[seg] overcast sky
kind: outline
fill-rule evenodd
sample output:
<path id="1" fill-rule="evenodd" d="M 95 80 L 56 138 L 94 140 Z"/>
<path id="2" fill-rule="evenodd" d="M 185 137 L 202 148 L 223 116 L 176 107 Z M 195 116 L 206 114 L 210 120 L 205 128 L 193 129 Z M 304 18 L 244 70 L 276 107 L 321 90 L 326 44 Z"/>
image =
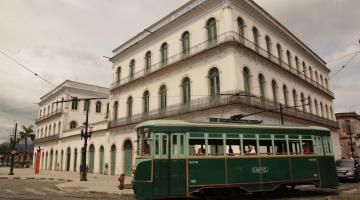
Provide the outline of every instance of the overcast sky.
<path id="1" fill-rule="evenodd" d="M 42 0 L 0 0 L 0 49 L 56 85 L 67 79 L 108 87 L 111 83 L 111 64 L 102 56 L 112 56 L 112 50 L 128 39 L 152 24 L 187 1 L 188 0 L 54 0 L 50 1 Z M 256 0 L 260 5 L 311 48 L 326 61 L 342 56 L 360 49 L 359 41 L 360 37 L 360 11 L 360 0 Z M 4 56 L 0 54 L 0 143 L 8 139 L 14 120 L 21 124 L 33 124 L 37 114 L 37 103 L 40 97 L 54 87 L 39 79 Z M 331 88 L 335 93 L 335 112 L 352 111 L 360 111 L 359 101 L 360 97 L 360 54 L 342 71 L 331 80 Z M 329 62 L 328 67 L 334 72 L 351 58 L 351 56 L 333 62 Z"/>

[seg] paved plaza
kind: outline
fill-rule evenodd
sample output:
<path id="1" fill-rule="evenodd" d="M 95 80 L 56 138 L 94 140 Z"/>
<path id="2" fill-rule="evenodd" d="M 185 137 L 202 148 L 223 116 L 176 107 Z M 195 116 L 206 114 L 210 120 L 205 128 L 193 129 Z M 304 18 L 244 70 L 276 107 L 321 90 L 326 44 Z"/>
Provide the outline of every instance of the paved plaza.
<path id="1" fill-rule="evenodd" d="M 103 193 L 116 194 L 134 194 L 132 189 L 119 190 L 118 187 L 119 184 L 117 176 L 104 175 L 98 174 L 88 174 L 88 181 L 84 182 L 80 181 L 80 177 L 79 173 L 75 172 L 56 171 L 40 170 L 40 174 L 35 174 L 34 169 L 28 168 L 22 169 L 14 168 L 14 176 L 8 176 L 9 168 L 3 166 L 0 170 L 0 179 L 17 179 L 38 180 L 59 181 L 56 185 L 56 187 L 62 190 L 67 191 L 99 192 Z M 125 184 L 130 184 L 132 177 L 126 177 Z"/>

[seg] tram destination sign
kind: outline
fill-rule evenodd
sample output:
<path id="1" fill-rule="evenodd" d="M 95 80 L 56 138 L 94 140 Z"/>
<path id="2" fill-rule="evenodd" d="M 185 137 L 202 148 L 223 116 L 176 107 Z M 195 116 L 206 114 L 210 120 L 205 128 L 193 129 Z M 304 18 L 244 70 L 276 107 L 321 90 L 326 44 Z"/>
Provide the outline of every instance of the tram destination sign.
<path id="1" fill-rule="evenodd" d="M 256 174 L 265 173 L 269 173 L 269 167 L 254 167 L 252 168 L 251 169 L 252 173 Z"/>

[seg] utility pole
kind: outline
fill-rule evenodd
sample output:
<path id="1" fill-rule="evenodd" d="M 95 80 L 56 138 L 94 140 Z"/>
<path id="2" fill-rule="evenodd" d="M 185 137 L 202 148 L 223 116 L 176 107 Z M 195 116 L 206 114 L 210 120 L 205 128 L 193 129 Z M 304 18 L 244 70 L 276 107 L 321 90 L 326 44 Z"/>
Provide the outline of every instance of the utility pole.
<path id="1" fill-rule="evenodd" d="M 353 143 L 352 132 L 351 127 L 350 120 L 345 120 L 346 130 L 347 134 L 349 134 L 349 143 L 347 143 L 351 146 L 350 147 L 352 158 L 354 158 L 354 150 Z"/>
<path id="2" fill-rule="evenodd" d="M 16 152 L 15 146 L 18 141 L 17 136 L 16 138 L 17 128 L 17 122 L 15 125 L 14 134 L 13 138 L 10 139 L 11 151 L 11 160 L 10 171 L 8 175 L 14 175 L 13 169 L 14 165 L 14 161 Z"/>

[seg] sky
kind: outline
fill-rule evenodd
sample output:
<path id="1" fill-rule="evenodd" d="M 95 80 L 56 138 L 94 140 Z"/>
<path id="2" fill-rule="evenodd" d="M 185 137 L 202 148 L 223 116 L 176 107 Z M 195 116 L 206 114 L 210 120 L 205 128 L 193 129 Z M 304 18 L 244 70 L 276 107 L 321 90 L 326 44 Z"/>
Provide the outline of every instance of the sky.
<path id="1" fill-rule="evenodd" d="M 104 56 L 111 57 L 113 49 L 183 4 L 188 0 L 62 0 L 0 0 L 0 50 L 12 57 L 53 84 L 46 83 L 5 56 L 0 53 L 0 143 L 8 140 L 15 120 L 21 125 L 29 125 L 34 124 L 38 109 L 37 104 L 42 96 L 67 79 L 92 84 L 109 87 L 111 83 L 111 64 Z M 335 58 L 360 50 L 359 40 L 360 36 L 359 12 L 360 0 L 254 0 L 321 57 L 326 61 L 330 61 L 327 66 L 334 72 L 347 62 L 352 56 L 341 59 Z M 335 94 L 334 108 L 336 112 L 357 111 L 360 115 L 360 72 L 360 55 L 329 81 L 331 89 Z"/>

